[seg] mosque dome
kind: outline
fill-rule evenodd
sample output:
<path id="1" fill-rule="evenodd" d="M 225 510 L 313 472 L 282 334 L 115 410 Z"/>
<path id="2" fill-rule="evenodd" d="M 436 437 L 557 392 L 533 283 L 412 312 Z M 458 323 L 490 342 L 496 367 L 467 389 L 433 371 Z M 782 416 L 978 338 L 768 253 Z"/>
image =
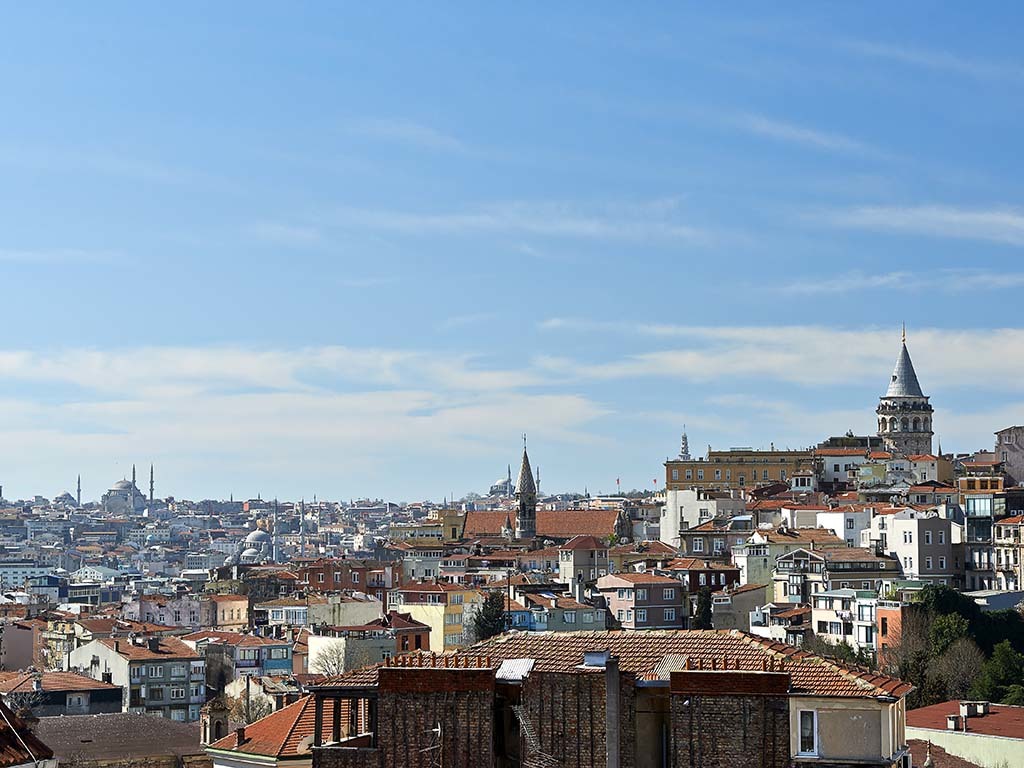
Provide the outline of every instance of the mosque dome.
<path id="1" fill-rule="evenodd" d="M 132 490 L 133 486 L 132 482 L 127 480 L 116 481 L 109 490 L 114 491 Z"/>
<path id="2" fill-rule="evenodd" d="M 241 553 L 240 560 L 244 563 L 254 563 L 259 559 L 261 555 L 260 551 L 254 548 L 248 548 Z"/>
<path id="3" fill-rule="evenodd" d="M 271 540 L 271 536 L 265 531 L 261 529 L 257 529 L 248 534 L 244 540 L 246 544 L 253 545 L 260 545 L 264 543 L 269 543 Z"/>

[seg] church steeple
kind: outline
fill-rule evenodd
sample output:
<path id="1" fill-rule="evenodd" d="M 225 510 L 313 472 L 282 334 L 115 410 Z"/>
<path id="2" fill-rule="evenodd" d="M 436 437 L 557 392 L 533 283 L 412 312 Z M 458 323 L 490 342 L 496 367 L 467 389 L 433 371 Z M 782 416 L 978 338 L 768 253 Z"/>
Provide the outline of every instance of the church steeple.
<path id="1" fill-rule="evenodd" d="M 516 489 L 516 496 L 518 503 L 518 512 L 516 520 L 516 537 L 520 539 L 533 539 L 536 535 L 536 517 L 537 489 L 526 447 L 526 434 L 523 438 L 524 444 L 521 467 L 518 477 Z"/>

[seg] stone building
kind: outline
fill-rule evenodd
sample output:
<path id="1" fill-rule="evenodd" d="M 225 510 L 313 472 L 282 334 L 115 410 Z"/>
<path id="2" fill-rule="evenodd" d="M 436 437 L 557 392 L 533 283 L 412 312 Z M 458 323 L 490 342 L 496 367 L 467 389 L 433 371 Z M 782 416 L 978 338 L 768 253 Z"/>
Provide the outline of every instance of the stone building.
<path id="1" fill-rule="evenodd" d="M 887 391 L 881 398 L 876 411 L 878 422 L 878 434 L 886 450 L 902 457 L 932 453 L 933 421 L 933 407 L 923 393 L 906 345 L 906 335 L 904 331 L 901 349 Z"/>

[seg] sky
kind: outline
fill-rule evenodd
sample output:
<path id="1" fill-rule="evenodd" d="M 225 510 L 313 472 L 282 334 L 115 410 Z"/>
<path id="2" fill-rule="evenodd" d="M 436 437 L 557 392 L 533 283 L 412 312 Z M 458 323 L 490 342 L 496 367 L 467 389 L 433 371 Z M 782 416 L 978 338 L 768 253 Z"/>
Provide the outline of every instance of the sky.
<path id="1" fill-rule="evenodd" d="M 1024 419 L 1024 154 L 1019 151 L 1024 92 L 1020 4 L 989 3 L 985 15 L 966 5 L 809 3 L 787 5 L 668 3 L 391 4 L 186 2 L 168 5 L 36 3 L 9 6 L 0 29 L 0 259 L 5 333 L 0 341 L 0 482 L 9 500 L 70 490 L 80 472 L 85 499 L 97 499 L 112 482 L 154 463 L 158 496 L 421 500 L 482 491 L 519 461 L 524 432 L 545 491 L 654 487 L 685 426 L 694 454 L 710 446 L 804 447 L 849 430 L 868 434 L 899 349 L 901 323 L 945 451 L 992 447 L 994 431 Z"/>

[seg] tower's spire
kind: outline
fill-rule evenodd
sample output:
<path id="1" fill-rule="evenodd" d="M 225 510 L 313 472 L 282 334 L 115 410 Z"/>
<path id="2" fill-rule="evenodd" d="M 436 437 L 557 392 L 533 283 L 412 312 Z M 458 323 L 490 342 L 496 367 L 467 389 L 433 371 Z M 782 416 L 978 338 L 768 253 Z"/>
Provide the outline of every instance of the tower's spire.
<path id="1" fill-rule="evenodd" d="M 906 342 L 906 327 L 905 320 L 902 325 L 902 343 L 905 344 Z"/>
<path id="2" fill-rule="evenodd" d="M 132 469 L 132 484 L 134 488 L 136 485 L 136 467 L 134 463 L 133 462 Z"/>
<path id="3" fill-rule="evenodd" d="M 533 539 L 536 535 L 536 517 L 537 487 L 526 448 L 526 435 L 524 434 L 524 449 L 515 492 L 518 502 L 518 511 L 516 521 L 516 537 L 522 539 Z"/>
<path id="4" fill-rule="evenodd" d="M 79 473 L 77 480 L 76 503 L 78 507 L 81 507 L 81 476 Z"/>
<path id="5" fill-rule="evenodd" d="M 154 476 L 154 464 L 151 463 L 150 479 L 149 492 L 149 501 L 151 508 L 154 502 L 154 491 L 155 487 Z"/>

